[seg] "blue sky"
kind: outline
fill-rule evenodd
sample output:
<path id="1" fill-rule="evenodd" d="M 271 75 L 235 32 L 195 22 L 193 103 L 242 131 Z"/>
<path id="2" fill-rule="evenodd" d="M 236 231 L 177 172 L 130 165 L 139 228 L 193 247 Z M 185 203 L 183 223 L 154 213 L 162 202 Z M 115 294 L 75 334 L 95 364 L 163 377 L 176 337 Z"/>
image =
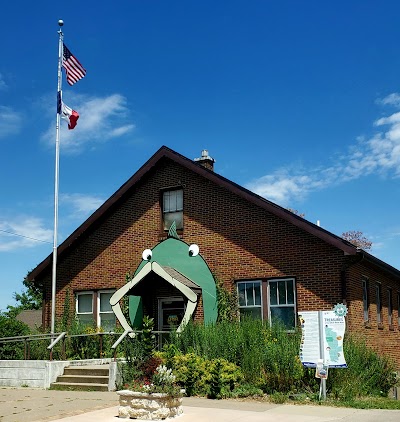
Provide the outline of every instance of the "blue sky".
<path id="1" fill-rule="evenodd" d="M 162 0 L 105 2 L 101 0 L 81 2 L 73 8 L 62 2 L 43 1 L 39 4 L 16 0 L 0 13 L 0 161 L 0 310 L 13 303 L 13 292 L 21 292 L 23 277 L 52 252 L 53 235 L 54 167 L 58 41 L 58 19 L 64 19 L 64 42 L 87 70 L 87 76 L 70 88 L 63 77 L 63 97 L 66 104 L 81 113 L 78 126 L 70 132 L 62 121 L 60 167 L 59 244 L 131 176 L 160 146 L 165 145 L 190 158 L 199 157 L 203 148 L 216 160 L 215 170 L 229 179 L 283 206 L 299 210 L 309 220 L 338 235 L 349 230 L 361 230 L 373 243 L 371 254 L 400 269 L 400 52 L 399 1 L 323 1 L 188 1 Z"/>

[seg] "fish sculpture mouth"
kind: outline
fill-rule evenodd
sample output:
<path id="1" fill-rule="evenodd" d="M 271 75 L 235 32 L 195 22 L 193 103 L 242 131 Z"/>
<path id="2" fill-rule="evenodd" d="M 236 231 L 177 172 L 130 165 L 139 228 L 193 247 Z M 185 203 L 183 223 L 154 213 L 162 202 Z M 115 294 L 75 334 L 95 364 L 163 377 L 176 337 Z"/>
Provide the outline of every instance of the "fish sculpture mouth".
<path id="1" fill-rule="evenodd" d="M 187 300 L 185 313 L 181 322 L 176 331 L 180 333 L 188 322 L 189 322 L 193 315 L 197 305 L 198 297 L 196 293 L 182 281 L 182 274 L 179 281 L 174 275 L 175 271 L 171 271 L 170 267 L 165 267 L 154 261 L 146 263 L 134 277 L 127 283 L 113 294 L 110 300 L 110 304 L 114 313 L 125 331 L 133 332 L 133 330 L 123 313 L 119 302 L 128 292 L 140 283 L 145 277 L 151 273 L 156 274 L 178 290 Z M 193 283 L 192 281 L 188 279 L 189 282 Z M 132 338 L 133 333 L 130 333 Z"/>

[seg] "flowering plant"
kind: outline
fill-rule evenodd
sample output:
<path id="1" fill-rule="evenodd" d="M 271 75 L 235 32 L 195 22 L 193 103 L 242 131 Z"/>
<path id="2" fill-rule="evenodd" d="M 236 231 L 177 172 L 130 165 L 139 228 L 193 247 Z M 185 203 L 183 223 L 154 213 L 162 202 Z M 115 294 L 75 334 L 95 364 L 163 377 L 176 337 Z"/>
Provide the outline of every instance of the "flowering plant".
<path id="1" fill-rule="evenodd" d="M 138 380 L 135 380 L 129 384 L 125 384 L 125 388 L 131 390 L 150 394 L 151 393 L 163 393 L 177 397 L 182 395 L 181 389 L 175 382 L 176 378 L 174 374 L 172 373 L 172 369 L 168 369 L 165 365 L 159 365 L 155 371 L 150 379 L 146 377 Z"/>

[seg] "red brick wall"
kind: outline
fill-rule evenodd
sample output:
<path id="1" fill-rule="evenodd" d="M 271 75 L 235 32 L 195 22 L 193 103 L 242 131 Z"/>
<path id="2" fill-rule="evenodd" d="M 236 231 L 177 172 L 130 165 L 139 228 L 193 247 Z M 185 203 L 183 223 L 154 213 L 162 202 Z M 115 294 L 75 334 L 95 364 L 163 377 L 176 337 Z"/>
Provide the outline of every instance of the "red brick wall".
<path id="1" fill-rule="evenodd" d="M 397 293 L 400 292 L 400 285 L 388 277 L 383 275 L 380 271 L 362 264 L 362 262 L 355 265 L 348 270 L 348 304 L 349 314 L 347 319 L 348 331 L 353 333 L 367 344 L 381 354 L 384 354 L 395 359 L 400 369 L 400 328 L 398 321 Z M 362 283 L 363 276 L 369 280 L 369 319 L 368 324 L 364 322 Z M 381 316 L 382 324 L 378 324 L 377 317 L 376 295 L 375 284 L 381 282 Z M 388 288 L 392 288 L 392 326 L 389 325 L 388 312 Z"/>
<path id="2" fill-rule="evenodd" d="M 213 273 L 229 289 L 235 288 L 234 280 L 290 276 L 295 278 L 297 290 L 297 310 L 326 310 L 343 301 L 342 294 L 341 273 L 346 259 L 343 252 L 276 216 L 246 201 L 227 190 L 165 158 L 158 166 L 147 174 L 126 197 L 77 242 L 74 249 L 60 257 L 58 261 L 56 315 L 62 316 L 66 290 L 77 291 L 92 289 L 118 288 L 125 284 L 125 274 L 135 270 L 141 261 L 142 250 L 153 247 L 160 241 L 161 216 L 160 203 L 160 189 L 177 186 L 184 186 L 184 227 L 182 238 L 185 242 L 198 244 L 202 255 Z M 386 327 L 378 331 L 375 327 L 366 330 L 362 322 L 362 304 L 361 277 L 365 272 L 359 263 L 347 271 L 349 315 L 348 324 L 350 330 L 366 335 L 369 344 L 396 358 L 400 368 L 399 352 L 393 348 L 400 338 L 397 323 L 396 293 L 399 286 L 393 284 L 395 331 L 389 331 Z M 48 326 L 50 321 L 51 275 L 49 271 L 46 276 L 47 286 L 45 294 L 46 303 L 45 321 Z M 381 280 L 383 284 L 391 282 L 374 273 L 369 273 L 370 281 Z M 196 320 L 202 317 L 201 303 L 196 312 Z M 383 287 L 383 309 L 385 309 L 385 298 L 386 287 Z M 373 319 L 374 312 L 371 304 L 371 315 Z M 71 297 L 71 309 L 75 305 Z M 385 342 L 379 341 L 384 336 Z"/>

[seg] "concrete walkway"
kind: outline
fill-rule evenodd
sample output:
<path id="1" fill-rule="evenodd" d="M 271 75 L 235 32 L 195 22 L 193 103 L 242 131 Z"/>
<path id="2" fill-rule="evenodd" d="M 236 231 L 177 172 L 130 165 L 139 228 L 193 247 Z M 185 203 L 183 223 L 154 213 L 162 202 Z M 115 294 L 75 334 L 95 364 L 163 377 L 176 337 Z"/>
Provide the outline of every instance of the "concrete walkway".
<path id="1" fill-rule="evenodd" d="M 282 405 L 276 405 L 268 403 L 230 400 L 211 400 L 195 398 L 183 398 L 184 414 L 176 419 L 177 422 L 198 422 L 202 421 L 235 422 L 330 422 L 338 421 L 353 422 L 400 422 L 400 410 L 360 410 L 344 408 L 336 408 L 324 406 L 310 406 L 288 404 Z M 118 419 L 118 395 L 114 392 L 93 392 L 61 391 L 21 388 L 1 388 L 0 393 L 0 422 L 47 421 L 72 422 L 117 422 L 125 419 Z"/>

